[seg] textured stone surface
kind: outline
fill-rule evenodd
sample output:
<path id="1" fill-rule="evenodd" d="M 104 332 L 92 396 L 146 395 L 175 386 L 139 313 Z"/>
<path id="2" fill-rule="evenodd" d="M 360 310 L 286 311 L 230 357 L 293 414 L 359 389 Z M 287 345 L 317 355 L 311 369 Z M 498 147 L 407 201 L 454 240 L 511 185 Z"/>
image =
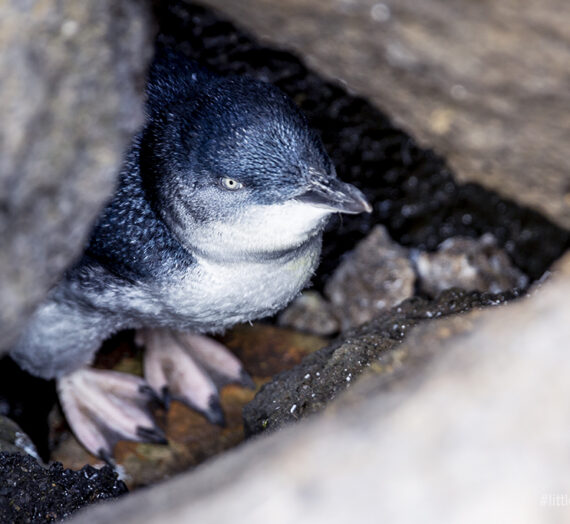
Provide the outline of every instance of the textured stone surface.
<path id="1" fill-rule="evenodd" d="M 419 286 L 423 292 L 433 297 L 438 295 L 441 291 L 453 287 L 458 287 L 468 290 L 476 290 L 484 292 L 498 293 L 515 288 L 523 289 L 529 284 L 528 277 L 515 267 L 503 249 L 499 248 L 495 238 L 490 234 L 486 234 L 477 239 L 453 237 L 443 242 L 435 253 L 415 251 L 412 255 L 418 276 Z"/>
<path id="2" fill-rule="evenodd" d="M 407 251 L 391 239 L 383 226 L 375 226 L 366 238 L 360 242 L 352 252 L 346 255 L 325 286 L 325 293 L 333 306 L 333 310 L 340 321 L 342 330 L 359 326 L 370 320 L 383 311 L 397 305 L 414 294 L 415 274 Z"/>
<path id="3" fill-rule="evenodd" d="M 19 454 L 0 453 L 0 521 L 6 523 L 39 523 L 61 521 L 83 506 L 102 500 L 116 497 L 127 492 L 124 483 L 118 479 L 116 473 L 108 465 L 99 470 L 87 465 L 79 471 L 66 470 L 58 463 L 53 463 L 47 467 L 42 466 L 31 456 Z"/>
<path id="4" fill-rule="evenodd" d="M 0 3 L 0 186 L 0 350 L 5 350 L 13 341 L 27 316 L 62 272 L 79 253 L 88 230 L 103 201 L 113 190 L 115 178 L 127 140 L 141 122 L 141 97 L 145 68 L 150 57 L 152 37 L 147 3 L 135 0 L 86 2 L 46 0 L 8 0 Z"/>
<path id="5" fill-rule="evenodd" d="M 570 227 L 570 174 L 567 167 L 567 145 L 570 141 L 570 80 L 568 66 L 570 59 L 570 4 L 565 0 L 504 0 L 500 2 L 429 0 L 336 0 L 304 1 L 246 0 L 238 2 L 203 0 L 207 4 L 218 8 L 240 25 L 271 42 L 302 53 L 312 68 L 328 77 L 341 79 L 350 88 L 372 100 L 425 146 L 433 147 L 445 156 L 461 181 L 477 181 L 520 203 L 534 207 L 565 227 Z"/>
<path id="6" fill-rule="evenodd" d="M 338 400 L 324 415 L 248 444 L 203 467 L 149 491 L 136 493 L 114 505 L 104 504 L 81 513 L 71 522 L 92 524 L 120 521 L 124 523 L 194 522 L 251 524 L 307 522 L 329 524 L 395 522 L 465 523 L 494 522 L 566 522 L 570 517 L 570 508 L 567 504 L 570 461 L 566 436 L 570 431 L 570 415 L 568 409 L 570 361 L 566 354 L 570 335 L 570 262 L 568 258 L 557 279 L 524 300 L 500 309 L 440 320 L 414 329 L 404 345 L 415 358 L 415 366 L 402 375 L 394 374 L 389 381 L 373 374 Z"/>
<path id="7" fill-rule="evenodd" d="M 304 291 L 299 297 L 298 297 L 284 310 L 279 314 L 278 319 L 279 325 L 292 328 L 299 331 L 325 336 L 337 333 L 340 328 L 339 322 L 334 314 L 333 309 L 330 304 L 319 292 L 312 290 Z"/>
<path id="8" fill-rule="evenodd" d="M 375 226 L 365 239 L 359 242 L 354 250 L 344 255 L 341 262 L 325 285 L 325 291 L 328 301 L 315 291 L 306 291 L 280 314 L 278 323 L 306 332 L 327 335 L 359 326 L 415 295 L 435 297 L 445 290 L 454 288 L 485 293 L 499 293 L 515 289 L 524 290 L 529 283 L 528 277 L 513 265 L 504 249 L 499 247 L 493 235 L 488 233 L 477 239 L 460 237 L 451 237 L 443 242 L 436 252 L 405 248 L 391 240 L 384 226 Z"/>

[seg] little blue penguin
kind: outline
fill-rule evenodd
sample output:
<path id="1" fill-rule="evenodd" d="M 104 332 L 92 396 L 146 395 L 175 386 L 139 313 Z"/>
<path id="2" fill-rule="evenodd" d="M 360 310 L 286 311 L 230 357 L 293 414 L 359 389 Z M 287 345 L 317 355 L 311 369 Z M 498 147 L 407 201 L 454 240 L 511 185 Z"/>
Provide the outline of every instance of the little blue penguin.
<path id="1" fill-rule="evenodd" d="M 100 214 L 81 257 L 39 307 L 10 355 L 20 366 L 34 375 L 56 380 L 59 399 L 72 430 L 89 451 L 110 461 L 115 443 L 121 439 L 162 442 L 165 438 L 152 416 L 148 400 L 177 398 L 203 413 L 213 423 L 224 423 L 217 388 L 228 381 L 251 386 L 251 380 L 235 356 L 219 343 L 205 336 L 239 323 L 274 314 L 294 298 L 307 285 L 319 262 L 323 228 L 331 214 L 371 212 L 370 204 L 355 186 L 340 181 L 321 141 L 292 100 L 274 86 L 245 77 L 217 76 L 172 50 L 159 52 L 150 70 L 147 89 L 146 122 L 127 153 L 115 194 Z M 127 328 L 137 330 L 136 340 L 145 347 L 144 378 L 89 367 L 101 343 L 112 334 Z"/>

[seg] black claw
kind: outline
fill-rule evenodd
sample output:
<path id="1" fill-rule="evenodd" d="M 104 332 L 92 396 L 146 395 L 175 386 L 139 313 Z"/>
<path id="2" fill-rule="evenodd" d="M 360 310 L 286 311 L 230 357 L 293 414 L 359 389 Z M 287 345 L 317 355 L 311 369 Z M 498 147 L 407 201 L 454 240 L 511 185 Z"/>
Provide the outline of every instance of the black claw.
<path id="1" fill-rule="evenodd" d="M 253 380 L 249 374 L 244 370 L 246 369 L 242 369 L 240 373 L 239 384 L 244 387 L 254 390 L 256 389 L 256 386 Z"/>
<path id="2" fill-rule="evenodd" d="M 172 396 L 168 387 L 169 386 L 163 386 L 161 389 L 161 401 L 163 404 L 166 410 L 168 410 L 170 406 L 172 400 Z"/>
<path id="3" fill-rule="evenodd" d="M 137 434 L 143 441 L 158 444 L 169 444 L 165 434 L 159 427 L 149 428 L 137 426 Z"/>
<path id="4" fill-rule="evenodd" d="M 139 392 L 144 395 L 148 397 L 150 401 L 153 401 L 162 402 L 162 399 L 160 397 L 156 392 L 150 385 L 146 384 L 139 386 Z"/>
<path id="5" fill-rule="evenodd" d="M 111 454 L 110 455 L 109 451 L 103 448 L 100 448 L 97 452 L 97 456 L 107 464 L 113 468 L 116 466 Z"/>
<path id="6" fill-rule="evenodd" d="M 204 412 L 204 414 L 209 422 L 223 427 L 226 425 L 225 416 L 221 405 L 218 396 L 212 395 L 209 400 L 208 405 L 208 410 Z"/>

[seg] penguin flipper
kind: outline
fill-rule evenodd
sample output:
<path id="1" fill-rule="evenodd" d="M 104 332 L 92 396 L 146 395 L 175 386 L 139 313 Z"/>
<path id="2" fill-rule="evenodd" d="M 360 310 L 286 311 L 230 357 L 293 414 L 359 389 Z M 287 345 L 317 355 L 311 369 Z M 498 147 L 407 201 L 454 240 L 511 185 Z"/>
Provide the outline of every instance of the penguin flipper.
<path id="1" fill-rule="evenodd" d="M 61 405 L 71 429 L 80 442 L 93 454 L 107 461 L 113 456 L 114 447 L 119 440 L 127 440 L 167 444 L 165 434 L 155 423 L 149 405 L 150 401 L 157 398 L 144 379 L 128 374 L 112 371 L 106 371 L 84 367 L 57 379 L 57 389 Z"/>

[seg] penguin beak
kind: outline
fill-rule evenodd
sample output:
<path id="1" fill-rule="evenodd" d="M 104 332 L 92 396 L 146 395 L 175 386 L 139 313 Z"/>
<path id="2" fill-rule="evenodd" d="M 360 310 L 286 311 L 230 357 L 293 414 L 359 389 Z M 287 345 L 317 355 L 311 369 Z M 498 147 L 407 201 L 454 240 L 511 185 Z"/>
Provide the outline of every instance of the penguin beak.
<path id="1" fill-rule="evenodd" d="M 306 191 L 294 199 L 316 206 L 330 209 L 334 211 L 351 214 L 357 214 L 363 212 L 371 213 L 372 207 L 361 191 L 352 185 L 341 181 L 336 178 L 331 178 L 318 174 L 313 176 Z"/>

